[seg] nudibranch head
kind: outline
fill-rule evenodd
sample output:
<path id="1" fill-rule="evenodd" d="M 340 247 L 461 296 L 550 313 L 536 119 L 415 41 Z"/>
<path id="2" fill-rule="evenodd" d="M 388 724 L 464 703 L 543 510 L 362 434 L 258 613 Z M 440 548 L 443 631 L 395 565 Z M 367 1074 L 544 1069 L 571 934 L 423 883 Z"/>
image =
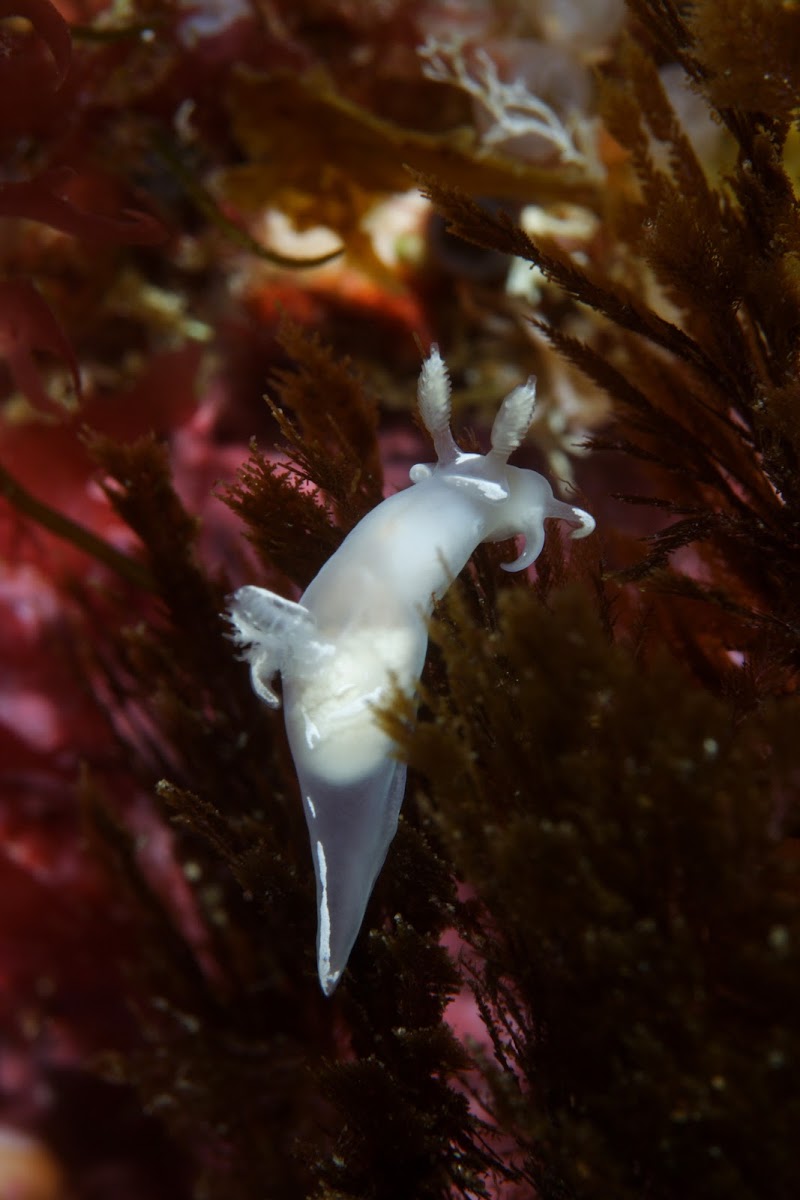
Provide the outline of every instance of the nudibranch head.
<path id="1" fill-rule="evenodd" d="M 501 565 L 508 571 L 522 570 L 534 562 L 544 544 L 544 520 L 548 518 L 562 519 L 578 526 L 572 533 L 573 538 L 584 538 L 595 529 L 595 521 L 588 512 L 555 499 L 547 479 L 535 471 L 508 466 L 508 459 L 521 443 L 533 420 L 536 394 L 536 381 L 532 376 L 505 397 L 491 430 L 491 450 L 485 455 L 463 452 L 454 439 L 450 427 L 451 405 L 449 376 L 437 347 L 433 346 L 420 374 L 418 397 L 420 415 L 433 440 L 438 462 L 431 464 L 416 464 L 409 472 L 412 485 L 434 480 L 443 485 L 463 488 L 471 492 L 476 500 L 487 506 L 486 531 L 481 541 L 499 541 L 519 534 L 525 537 L 525 550 L 513 563 Z"/>

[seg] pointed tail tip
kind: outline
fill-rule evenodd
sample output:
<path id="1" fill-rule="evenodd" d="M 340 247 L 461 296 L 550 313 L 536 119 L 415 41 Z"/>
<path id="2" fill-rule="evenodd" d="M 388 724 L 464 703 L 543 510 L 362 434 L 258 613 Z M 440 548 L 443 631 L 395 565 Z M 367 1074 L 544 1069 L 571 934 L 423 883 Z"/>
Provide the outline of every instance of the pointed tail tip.
<path id="1" fill-rule="evenodd" d="M 326 997 L 330 997 L 336 989 L 341 978 L 342 970 L 332 971 L 328 965 L 320 963 L 318 969 L 319 980 L 322 992 Z"/>

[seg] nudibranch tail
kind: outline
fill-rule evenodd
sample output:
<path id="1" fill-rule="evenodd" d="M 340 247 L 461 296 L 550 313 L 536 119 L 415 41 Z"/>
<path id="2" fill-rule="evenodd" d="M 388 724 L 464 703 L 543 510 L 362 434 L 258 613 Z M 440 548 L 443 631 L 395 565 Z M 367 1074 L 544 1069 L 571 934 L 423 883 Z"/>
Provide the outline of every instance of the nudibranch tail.
<path id="1" fill-rule="evenodd" d="M 317 965 L 320 984 L 324 993 L 329 996 L 337 986 L 361 926 L 368 901 L 394 835 L 405 788 L 406 766 L 389 758 L 376 771 L 354 784 L 332 785 L 320 780 L 300 780 L 315 870 L 318 914 L 317 937 Z"/>

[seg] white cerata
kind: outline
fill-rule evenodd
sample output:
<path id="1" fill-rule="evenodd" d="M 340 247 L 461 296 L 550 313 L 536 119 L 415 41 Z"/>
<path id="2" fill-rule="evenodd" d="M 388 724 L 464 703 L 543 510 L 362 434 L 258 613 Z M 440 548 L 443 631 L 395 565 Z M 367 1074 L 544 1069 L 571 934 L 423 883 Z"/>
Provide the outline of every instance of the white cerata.
<path id="1" fill-rule="evenodd" d="M 555 499 L 549 482 L 537 472 L 507 465 L 531 424 L 535 400 L 535 379 L 515 389 L 504 399 L 491 432 L 491 450 L 485 455 L 462 453 L 450 432 L 450 381 L 436 346 L 423 364 L 418 387 L 419 412 L 435 446 L 437 462 L 416 465 L 410 470 L 411 487 L 384 500 L 359 522 L 295 603 L 257 586 L 243 586 L 230 598 L 228 616 L 251 671 L 253 690 L 273 709 L 281 704 L 271 685 L 280 671 L 287 733 L 301 791 L 315 869 L 318 912 L 317 961 L 321 990 L 330 996 L 339 981 L 359 931 L 369 897 L 396 830 L 406 779 L 406 765 L 397 760 L 395 744 L 379 725 L 374 710 L 388 704 L 396 687 L 413 698 L 426 657 L 428 621 L 434 602 L 443 596 L 479 544 L 524 536 L 524 549 L 504 570 L 519 572 L 532 564 L 543 548 L 547 517 L 574 523 L 573 538 L 589 536 L 596 524 L 587 512 Z"/>

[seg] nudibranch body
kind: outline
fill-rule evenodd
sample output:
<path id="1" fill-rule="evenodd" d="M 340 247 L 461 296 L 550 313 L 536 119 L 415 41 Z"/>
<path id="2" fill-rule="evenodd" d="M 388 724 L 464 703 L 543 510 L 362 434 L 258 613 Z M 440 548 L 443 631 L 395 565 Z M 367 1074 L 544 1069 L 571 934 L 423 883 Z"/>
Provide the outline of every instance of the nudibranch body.
<path id="1" fill-rule="evenodd" d="M 427 646 L 427 624 L 434 602 L 443 595 L 480 543 L 524 535 L 524 551 L 503 569 L 518 572 L 533 563 L 543 547 L 545 518 L 560 518 L 577 525 L 572 537 L 586 537 L 595 527 L 590 514 L 555 499 L 548 481 L 535 471 L 508 466 L 508 456 L 520 445 L 533 417 L 535 386 L 532 379 L 505 398 L 494 424 L 488 455 L 462 453 L 450 433 L 450 385 L 444 364 L 435 347 L 422 367 L 418 392 L 420 414 L 434 442 L 438 462 L 411 468 L 411 487 L 385 500 L 360 521 L 295 604 L 259 587 L 245 586 L 232 596 L 229 611 L 235 639 L 249 662 L 254 690 L 271 707 L 280 703 L 271 685 L 276 672 L 281 674 L 286 728 L 301 790 L 315 868 L 318 906 L 317 961 L 321 989 L 329 995 L 338 983 L 361 925 L 367 902 L 395 832 L 405 786 L 406 767 L 395 758 L 393 743 L 377 722 L 374 711 L 389 702 L 395 686 L 413 696 L 423 668 Z"/>

